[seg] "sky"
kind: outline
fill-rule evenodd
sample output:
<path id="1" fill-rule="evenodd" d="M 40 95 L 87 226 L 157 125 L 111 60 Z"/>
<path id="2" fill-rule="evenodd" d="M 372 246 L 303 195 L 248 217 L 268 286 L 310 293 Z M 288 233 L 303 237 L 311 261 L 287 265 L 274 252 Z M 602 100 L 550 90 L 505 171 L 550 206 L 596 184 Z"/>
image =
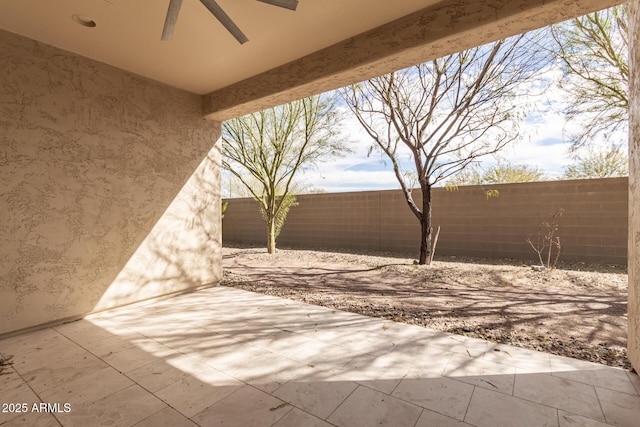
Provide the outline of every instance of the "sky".
<path id="1" fill-rule="evenodd" d="M 519 124 L 520 139 L 505 148 L 499 153 L 499 159 L 490 155 L 481 159 L 480 166 L 484 168 L 497 164 L 499 160 L 515 165 L 525 165 L 541 170 L 549 179 L 556 179 L 561 177 L 565 168 L 574 162 L 569 151 L 571 147 L 568 136 L 576 133 L 580 130 L 579 123 L 567 122 L 562 113 L 570 97 L 558 84 L 563 77 L 562 72 L 558 67 L 552 66 L 543 73 L 549 85 L 547 90 L 534 96 L 526 95 L 525 102 L 533 97 L 532 110 Z M 351 153 L 332 159 L 324 160 L 315 168 L 298 171 L 297 182 L 309 188 L 330 193 L 339 192 L 369 191 L 401 188 L 392 169 L 391 162 L 379 151 L 369 149 L 375 144 L 343 102 L 336 107 L 344 110 L 344 119 L 342 126 L 344 140 L 350 142 Z M 626 134 L 622 133 L 606 135 L 607 141 L 594 141 L 595 146 L 605 146 L 612 143 L 626 147 Z M 223 197 L 231 196 L 225 181 L 228 177 L 223 176 Z M 408 154 L 404 164 L 410 164 Z"/>
<path id="2" fill-rule="evenodd" d="M 520 139 L 500 152 L 501 159 L 515 165 L 523 164 L 542 170 L 548 178 L 555 179 L 560 178 L 565 167 L 573 162 L 569 152 L 570 144 L 567 137 L 578 129 L 577 124 L 567 122 L 561 112 L 568 97 L 561 89 L 554 85 L 536 100 L 537 107 L 520 124 Z M 400 188 L 390 163 L 381 153 L 374 151 L 368 156 L 369 149 L 374 143 L 352 113 L 344 105 L 340 107 L 345 110 L 343 125 L 344 139 L 351 141 L 352 152 L 343 156 L 321 162 L 317 168 L 299 171 L 299 181 L 309 188 L 321 190 L 328 193 L 384 190 Z M 497 163 L 498 159 L 489 155 L 479 163 L 485 168 Z M 626 134 L 610 135 L 609 141 L 619 144 L 626 140 Z M 227 186 L 223 177 L 223 197 L 229 197 Z M 559 79 L 559 75 L 549 77 Z"/>
<path id="3" fill-rule="evenodd" d="M 579 129 L 578 124 L 567 122 L 562 114 L 562 110 L 569 96 L 553 83 L 550 88 L 536 99 L 534 111 L 527 116 L 520 124 L 520 139 L 498 153 L 501 159 L 515 165 L 527 165 L 542 170 L 550 179 L 556 179 L 562 176 L 564 168 L 573 162 L 569 150 L 571 146 L 567 136 Z M 322 162 L 318 168 L 304 171 L 300 176 L 301 180 L 312 187 L 327 192 L 344 192 L 395 189 L 400 188 L 390 163 L 383 155 L 376 151 L 368 156 L 369 148 L 373 143 L 353 114 L 344 107 L 346 111 L 343 126 L 345 137 L 352 142 L 353 152 L 342 157 Z M 498 163 L 498 159 L 492 156 L 487 156 L 479 164 L 484 168 Z M 624 143 L 626 135 L 610 135 L 609 141 L 617 144 Z M 562 78 L 559 73 L 551 73 L 548 78 L 556 80 Z"/>
<path id="4" fill-rule="evenodd" d="M 393 189 L 400 188 L 390 163 L 383 155 L 375 151 L 368 156 L 369 147 L 374 143 L 351 113 L 347 111 L 344 123 L 344 133 L 347 139 L 351 140 L 353 152 L 342 157 L 322 162 L 318 168 L 304 171 L 300 177 L 305 183 L 328 192 L 342 192 Z M 571 158 L 568 152 L 569 144 L 566 140 L 567 127 L 561 114 L 548 109 L 548 111 L 529 116 L 521 124 L 521 139 L 501 152 L 499 156 L 514 164 L 524 164 L 538 168 L 550 177 L 555 178 L 561 176 L 564 167 L 571 163 Z M 482 166 L 486 167 L 497 163 L 497 159 L 489 155 L 481 162 Z"/>

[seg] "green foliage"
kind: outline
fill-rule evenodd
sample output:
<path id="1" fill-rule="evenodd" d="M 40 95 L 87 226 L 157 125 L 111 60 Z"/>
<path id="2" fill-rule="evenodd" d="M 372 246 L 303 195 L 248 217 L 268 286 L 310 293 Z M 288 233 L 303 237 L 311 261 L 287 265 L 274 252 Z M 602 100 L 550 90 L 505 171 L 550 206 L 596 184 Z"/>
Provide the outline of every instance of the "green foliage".
<path id="1" fill-rule="evenodd" d="M 482 186 L 482 190 L 485 195 L 487 200 L 491 199 L 489 198 L 499 197 L 500 194 L 499 190 L 495 189 L 486 189 Z M 445 184 L 445 189 L 450 192 L 458 191 L 459 187 L 459 185 L 455 183 L 450 183 Z"/>
<path id="2" fill-rule="evenodd" d="M 555 41 L 557 55 L 563 66 L 564 77 L 559 85 L 571 95 L 570 105 L 564 112 L 568 120 L 576 121 L 582 125 L 582 131 L 570 136 L 575 147 L 586 145 L 600 135 L 607 138 L 616 130 L 625 130 L 628 122 L 629 93 L 628 84 L 629 73 L 628 60 L 628 19 L 627 6 L 621 5 L 580 17 L 551 27 L 551 33 Z"/>
<path id="3" fill-rule="evenodd" d="M 507 162 L 501 162 L 496 165 L 490 167 L 485 170 L 478 166 L 468 168 L 460 172 L 446 184 L 445 188 L 450 191 L 455 190 L 460 186 L 469 185 L 478 185 L 483 186 L 489 184 L 499 184 L 538 181 L 546 179 L 546 177 L 541 170 L 525 165 L 514 165 Z M 500 193 L 498 189 L 486 189 L 482 187 L 483 192 L 488 200 L 495 197 L 499 197 Z"/>
<path id="4" fill-rule="evenodd" d="M 460 172 L 449 180 L 447 184 L 449 186 L 453 186 L 457 188 L 458 186 L 473 185 L 479 185 L 483 184 L 483 178 L 481 169 L 477 166 L 472 166 Z"/>
<path id="5" fill-rule="evenodd" d="M 350 151 L 348 147 L 340 136 L 342 116 L 331 95 L 318 95 L 223 122 L 222 134 L 222 158 L 223 168 L 234 176 L 257 202 L 264 217 L 268 237 L 267 246 L 269 253 L 275 252 L 275 237 L 280 230 L 290 208 L 295 205 L 295 186 L 294 177 L 298 171 L 312 167 L 324 160 Z"/>
<path id="6" fill-rule="evenodd" d="M 453 185 L 467 185 L 498 184 L 542 181 L 547 179 L 543 171 L 537 168 L 526 165 L 516 165 L 506 162 L 501 162 L 484 170 L 479 167 L 470 168 L 455 176 L 449 183 Z"/>
<path id="7" fill-rule="evenodd" d="M 290 208 L 298 205 L 295 195 L 287 194 L 287 195 L 278 198 L 283 200 L 281 200 L 280 207 L 277 212 L 273 215 L 274 233 L 274 237 L 277 238 L 284 224 L 285 220 Z M 260 211 L 264 221 L 267 223 L 270 221 L 270 216 L 268 212 L 264 209 L 262 203 L 260 206 Z"/>
<path id="8" fill-rule="evenodd" d="M 455 183 L 451 182 L 447 182 L 449 183 L 446 183 L 444 188 L 448 191 L 451 192 L 458 191 L 459 187 L 459 185 Z"/>
<path id="9" fill-rule="evenodd" d="M 222 202 L 221 208 L 221 212 L 222 214 L 221 218 L 224 218 L 224 214 L 228 206 L 228 202 Z"/>
<path id="10" fill-rule="evenodd" d="M 569 179 L 600 178 L 624 176 L 628 176 L 628 167 L 629 161 L 626 152 L 619 146 L 613 146 L 607 149 L 595 149 L 591 147 L 584 149 L 584 154 L 578 153 L 575 156 L 575 162 L 564 169 L 564 178 Z"/>
<path id="11" fill-rule="evenodd" d="M 495 197 L 499 197 L 500 193 L 499 190 L 495 189 L 485 190 L 485 195 L 488 201 L 491 198 Z"/>

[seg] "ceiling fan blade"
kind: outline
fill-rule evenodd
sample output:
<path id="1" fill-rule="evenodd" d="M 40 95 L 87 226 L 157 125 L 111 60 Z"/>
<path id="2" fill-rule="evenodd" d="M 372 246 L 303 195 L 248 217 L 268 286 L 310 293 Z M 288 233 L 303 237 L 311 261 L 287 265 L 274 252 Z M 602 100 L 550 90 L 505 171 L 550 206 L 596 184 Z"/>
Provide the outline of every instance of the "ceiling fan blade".
<path id="1" fill-rule="evenodd" d="M 161 40 L 165 41 L 167 40 L 171 40 L 174 28 L 177 21 L 178 15 L 182 4 L 182 0 L 170 0 L 166 17 L 165 22 L 162 33 Z"/>
<path id="2" fill-rule="evenodd" d="M 248 39 L 240 29 L 236 25 L 217 3 L 215 0 L 200 0 L 201 2 L 216 18 L 236 39 L 241 45 L 248 41 Z"/>
<path id="3" fill-rule="evenodd" d="M 295 11 L 297 7 L 298 3 L 298 0 L 257 0 L 259 1 L 276 6 L 284 8 Z"/>

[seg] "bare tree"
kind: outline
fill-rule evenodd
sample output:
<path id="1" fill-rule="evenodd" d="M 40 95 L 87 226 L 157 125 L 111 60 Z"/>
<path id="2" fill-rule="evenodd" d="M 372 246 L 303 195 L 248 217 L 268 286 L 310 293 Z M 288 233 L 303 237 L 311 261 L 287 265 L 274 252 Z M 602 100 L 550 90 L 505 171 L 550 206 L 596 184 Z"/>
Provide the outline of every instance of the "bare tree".
<path id="1" fill-rule="evenodd" d="M 348 147 L 340 137 L 341 113 L 335 106 L 334 98 L 328 95 L 319 95 L 223 122 L 222 145 L 223 168 L 232 173 L 245 187 L 251 196 L 258 202 L 267 230 L 267 253 L 276 253 L 276 239 L 283 225 L 289 209 L 297 204 L 295 196 L 292 191 L 294 187 L 294 178 L 297 172 L 303 169 L 315 166 L 318 162 L 348 151 Z"/>
<path id="2" fill-rule="evenodd" d="M 420 223 L 421 227 L 419 264 L 429 264 L 431 257 L 431 236 L 432 186 L 454 175 L 483 156 L 496 153 L 518 137 L 517 120 L 523 101 L 523 84 L 531 80 L 546 63 L 545 49 L 536 49 L 539 33 L 530 33 L 461 52 L 344 88 L 341 92 L 345 101 L 374 142 L 372 149 L 379 149 L 388 157 L 405 196 L 407 204 Z M 415 203 L 407 177 L 416 177 L 422 196 L 422 205 Z"/>
<path id="3" fill-rule="evenodd" d="M 629 87 L 627 6 L 622 5 L 603 10 L 552 26 L 551 33 L 556 42 L 556 52 L 563 66 L 564 76 L 559 85 L 571 96 L 569 105 L 564 112 L 568 120 L 582 124 L 582 130 L 571 137 L 575 148 L 591 142 L 597 136 L 608 136 L 626 128 L 628 120 Z"/>
<path id="4" fill-rule="evenodd" d="M 564 209 L 558 207 L 548 214 L 548 218 L 542 221 L 535 237 L 528 236 L 526 239 L 527 242 L 537 254 L 540 264 L 541 270 L 549 271 L 554 270 L 558 262 L 561 250 L 561 240 L 559 235 L 558 237 L 559 221 L 564 213 Z M 542 258 L 545 257 L 546 261 Z"/>

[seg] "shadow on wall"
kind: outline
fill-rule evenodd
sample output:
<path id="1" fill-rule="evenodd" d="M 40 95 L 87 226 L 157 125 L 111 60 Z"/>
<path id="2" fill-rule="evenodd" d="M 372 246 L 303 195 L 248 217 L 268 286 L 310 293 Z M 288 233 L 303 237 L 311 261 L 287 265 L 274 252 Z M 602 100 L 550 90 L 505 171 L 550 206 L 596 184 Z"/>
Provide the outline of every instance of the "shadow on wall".
<path id="1" fill-rule="evenodd" d="M 221 279 L 220 208 L 219 169 L 215 160 L 219 155 L 219 145 L 216 145 L 203 161 L 158 221 L 95 306 L 93 310 L 99 310 L 174 292 L 217 283 Z"/>
<path id="2" fill-rule="evenodd" d="M 200 96 L 163 85 L 89 59 L 0 30 L 0 227 L 0 335 L 105 308 L 217 281 L 221 275 L 220 261 L 219 150 L 220 123 L 203 120 Z"/>
<path id="3" fill-rule="evenodd" d="M 52 241 L 40 236 L 35 239 L 39 246 L 26 241 L 16 242 L 17 252 L 11 269 L 0 289 L 1 334 L 120 305 L 218 282 L 222 275 L 220 263 L 221 259 L 219 168 L 215 160 L 219 154 L 219 145 L 216 145 L 177 194 L 168 193 L 165 183 L 154 188 L 159 194 L 144 195 L 141 189 L 125 189 L 117 196 L 124 198 L 129 217 L 124 216 L 119 202 L 111 195 L 96 191 L 95 199 L 101 200 L 99 210 L 94 217 L 81 217 L 87 213 L 81 210 L 67 218 L 78 230 L 62 229 L 56 219 L 42 219 L 40 230 L 52 229 L 56 234 L 56 239 Z M 57 241 L 57 250 L 44 248 Z M 17 206 L 10 204 L 9 212 Z M 22 206 L 28 212 L 29 205 Z M 128 190 L 134 194 L 123 194 Z"/>

